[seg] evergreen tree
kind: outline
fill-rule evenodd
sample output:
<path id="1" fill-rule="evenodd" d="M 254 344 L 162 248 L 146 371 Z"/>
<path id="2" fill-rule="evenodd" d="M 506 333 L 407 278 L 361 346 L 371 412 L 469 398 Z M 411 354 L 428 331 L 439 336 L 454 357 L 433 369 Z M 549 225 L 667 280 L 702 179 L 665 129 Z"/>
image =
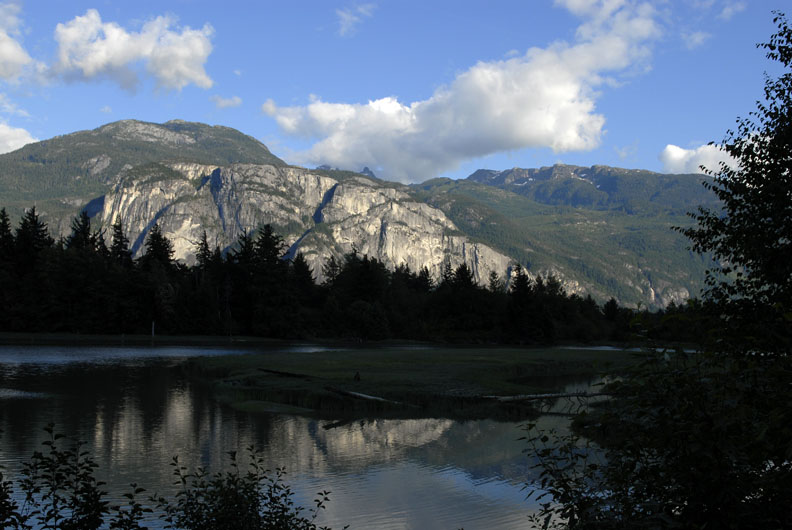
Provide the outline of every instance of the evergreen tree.
<path id="1" fill-rule="evenodd" d="M 112 226 L 112 231 L 111 246 L 109 252 L 109 256 L 112 261 L 126 268 L 132 267 L 132 254 L 129 248 L 129 241 L 124 232 L 123 228 L 123 224 L 120 218 L 117 218 L 115 222 Z"/>
<path id="2" fill-rule="evenodd" d="M 291 262 L 289 270 L 290 272 L 290 284 L 300 300 L 304 304 L 311 302 L 315 291 L 315 282 L 312 271 L 303 254 L 299 252 Z"/>
<path id="3" fill-rule="evenodd" d="M 169 270 L 173 265 L 173 258 L 174 250 L 171 242 L 167 237 L 162 234 L 159 224 L 155 222 L 150 230 L 145 244 L 146 252 L 140 259 L 144 269 L 150 269 L 154 263 Z"/>
<path id="4" fill-rule="evenodd" d="M 206 230 L 203 230 L 201 238 L 197 244 L 196 260 L 199 268 L 205 270 L 209 267 L 213 259 L 213 253 L 208 244 Z"/>
<path id="5" fill-rule="evenodd" d="M 505 286 L 503 281 L 499 276 L 495 270 L 490 272 L 488 279 L 488 290 L 493 293 L 499 293 L 503 292 Z"/>
<path id="6" fill-rule="evenodd" d="M 428 268 L 426 266 L 422 266 L 415 280 L 414 285 L 416 290 L 422 293 L 428 293 L 433 289 L 434 283 Z"/>
<path id="7" fill-rule="evenodd" d="M 326 259 L 322 268 L 322 272 L 325 279 L 324 278 L 323 286 L 332 286 L 339 274 L 341 268 L 334 256 L 332 254 Z"/>
<path id="8" fill-rule="evenodd" d="M 531 281 L 520 264 L 519 263 L 514 266 L 514 271 L 511 278 L 510 293 L 513 299 L 517 300 L 519 305 L 524 305 L 530 296 L 532 291 Z"/>
<path id="9" fill-rule="evenodd" d="M 237 237 L 236 248 L 229 253 L 229 257 L 232 262 L 239 265 L 246 266 L 252 265 L 255 259 L 255 248 L 253 239 L 248 232 L 243 232 Z"/>
<path id="10" fill-rule="evenodd" d="M 66 238 L 65 245 L 66 249 L 83 250 L 94 250 L 95 238 L 92 237 L 90 218 L 86 211 L 82 211 L 79 215 L 72 220 L 71 227 L 71 234 Z"/>
<path id="11" fill-rule="evenodd" d="M 0 261 L 5 260 L 10 260 L 13 253 L 15 242 L 11 227 L 10 220 L 5 208 L 0 209 Z"/>
<path id="12" fill-rule="evenodd" d="M 452 284 L 454 279 L 454 275 L 452 267 L 449 258 L 445 258 L 442 269 L 439 287 L 448 287 Z"/>
<path id="13" fill-rule="evenodd" d="M 15 254 L 20 273 L 25 274 L 35 268 L 40 253 L 45 249 L 53 246 L 54 241 L 48 232 L 47 224 L 40 220 L 34 206 L 25 212 L 16 231 L 15 244 Z"/>
<path id="14" fill-rule="evenodd" d="M 457 289 L 469 289 L 476 286 L 472 271 L 468 265 L 463 262 L 454 270 L 452 284 Z"/>
<path id="15" fill-rule="evenodd" d="M 275 234 L 270 224 L 265 224 L 258 232 L 254 245 L 255 258 L 257 263 L 265 268 L 271 270 L 277 268 L 281 263 L 284 251 L 286 246 L 281 236 Z"/>

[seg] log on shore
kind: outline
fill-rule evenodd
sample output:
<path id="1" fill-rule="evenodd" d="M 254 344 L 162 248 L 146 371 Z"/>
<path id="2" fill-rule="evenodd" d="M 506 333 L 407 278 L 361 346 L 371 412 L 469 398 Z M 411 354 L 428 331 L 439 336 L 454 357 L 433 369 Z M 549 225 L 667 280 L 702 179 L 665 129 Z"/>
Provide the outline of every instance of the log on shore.
<path id="1" fill-rule="evenodd" d="M 408 405 L 404 403 L 379 397 L 361 393 L 343 390 L 335 387 L 327 386 L 326 385 L 325 389 L 331 392 L 337 393 L 341 395 L 358 399 L 383 402 L 397 405 L 402 406 L 406 406 L 417 407 L 414 405 Z"/>
<path id="2" fill-rule="evenodd" d="M 482 397 L 486 399 L 494 399 L 502 402 L 511 401 L 518 401 L 539 400 L 563 398 L 585 398 L 609 396 L 613 394 L 607 393 L 597 393 L 576 392 L 572 393 L 556 393 L 534 394 L 529 394 L 509 396 L 497 396 L 491 395 Z"/>

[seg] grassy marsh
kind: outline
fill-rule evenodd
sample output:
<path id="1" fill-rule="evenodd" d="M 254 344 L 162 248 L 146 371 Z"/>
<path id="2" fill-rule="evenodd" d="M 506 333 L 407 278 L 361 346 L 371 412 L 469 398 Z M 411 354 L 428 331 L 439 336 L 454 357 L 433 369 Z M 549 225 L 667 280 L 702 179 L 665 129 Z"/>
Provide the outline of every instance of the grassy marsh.
<path id="1" fill-rule="evenodd" d="M 517 420 L 534 416 L 536 411 L 529 402 L 500 403 L 482 396 L 505 396 L 558 391 L 570 381 L 592 378 L 605 372 L 616 372 L 636 361 L 638 354 L 634 351 L 563 348 L 530 348 L 442 347 L 406 345 L 354 348 L 345 347 L 300 351 L 263 351 L 259 353 L 199 358 L 189 362 L 189 372 L 211 383 L 218 399 L 240 410 L 300 413 L 332 417 L 446 417 L 460 419 L 487 418 Z M 367 399 L 357 394 L 379 399 Z"/>

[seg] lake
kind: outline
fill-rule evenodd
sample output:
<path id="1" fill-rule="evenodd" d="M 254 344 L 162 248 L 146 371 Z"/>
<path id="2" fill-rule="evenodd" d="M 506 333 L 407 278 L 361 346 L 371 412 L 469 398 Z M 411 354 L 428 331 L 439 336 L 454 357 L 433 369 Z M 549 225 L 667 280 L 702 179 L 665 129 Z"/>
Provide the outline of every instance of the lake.
<path id="1" fill-rule="evenodd" d="M 227 452 L 253 446 L 261 450 L 270 467 L 285 467 L 299 503 L 309 508 L 317 491 L 331 490 L 330 502 L 319 521 L 336 529 L 349 523 L 351 529 L 510 529 L 527 527 L 527 517 L 535 506 L 526 500 L 524 485 L 532 475 L 519 424 L 490 421 L 454 421 L 442 419 L 335 421 L 297 416 L 239 412 L 215 402 L 206 386 L 189 381 L 180 368 L 189 357 L 232 354 L 266 355 L 268 351 L 231 348 L 166 347 L 0 346 L 0 462 L 10 479 L 47 436 L 43 428 L 51 422 L 61 434 L 84 441 L 99 465 L 96 476 L 105 481 L 110 498 L 117 501 L 134 481 L 151 493 L 172 494 L 175 490 L 170 462 L 175 454 L 190 469 L 200 465 L 218 471 L 228 464 Z M 565 418 L 542 417 L 543 423 L 564 427 Z M 285 348 L 321 348 L 313 345 L 294 345 Z"/>

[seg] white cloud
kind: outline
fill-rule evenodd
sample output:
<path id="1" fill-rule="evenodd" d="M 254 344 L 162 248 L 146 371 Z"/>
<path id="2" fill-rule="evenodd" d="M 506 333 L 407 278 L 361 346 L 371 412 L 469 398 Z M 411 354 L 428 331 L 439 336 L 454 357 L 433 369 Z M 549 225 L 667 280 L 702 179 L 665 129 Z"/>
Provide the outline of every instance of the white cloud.
<path id="1" fill-rule="evenodd" d="M 242 104 L 242 100 L 239 96 L 234 96 L 230 98 L 224 98 L 218 95 L 213 95 L 210 99 L 213 101 L 218 109 L 221 109 L 240 106 Z"/>
<path id="2" fill-rule="evenodd" d="M 0 122 L 0 153 L 5 153 L 13 151 L 20 148 L 29 143 L 38 141 L 39 140 L 30 135 L 30 133 L 24 129 L 10 126 L 4 122 Z"/>
<path id="3" fill-rule="evenodd" d="M 687 48 L 691 50 L 700 46 L 706 42 L 712 36 L 710 33 L 699 31 L 690 33 L 686 33 L 682 35 L 683 40 Z"/>
<path id="4" fill-rule="evenodd" d="M 717 172 L 720 167 L 720 161 L 733 165 L 735 160 L 718 146 L 714 145 L 703 145 L 694 149 L 686 149 L 669 143 L 663 150 L 658 157 L 663 164 L 665 171 L 669 173 L 702 173 L 701 166 L 704 166 L 708 170 Z"/>
<path id="5" fill-rule="evenodd" d="M 7 80 L 14 80 L 18 78 L 26 66 L 33 64 L 33 60 L 15 37 L 20 36 L 20 29 L 21 21 L 18 15 L 21 9 L 17 3 L 0 3 L 0 78 Z"/>
<path id="6" fill-rule="evenodd" d="M 730 1 L 732 2 L 727 2 L 718 17 L 723 20 L 729 20 L 736 14 L 746 9 L 747 5 L 745 1 Z"/>
<path id="7" fill-rule="evenodd" d="M 52 69 L 53 73 L 61 75 L 68 79 L 87 80 L 109 78 L 119 83 L 124 89 L 133 90 L 138 84 L 138 65 L 144 62 L 146 71 L 153 76 L 159 87 L 179 90 L 191 83 L 203 88 L 209 88 L 214 84 L 203 68 L 212 48 L 210 40 L 214 30 L 208 23 L 201 29 L 181 28 L 171 29 L 175 22 L 170 16 L 160 16 L 145 23 L 139 32 L 130 32 L 113 22 L 103 22 L 97 10 L 90 9 L 82 16 L 78 16 L 66 23 L 57 24 L 55 31 L 55 39 L 58 43 L 58 59 Z"/>
<path id="8" fill-rule="evenodd" d="M 30 117 L 29 113 L 24 109 L 20 108 L 17 104 L 10 100 L 6 94 L 0 92 L 0 111 L 6 114 L 15 115 L 25 117 Z"/>
<path id="9" fill-rule="evenodd" d="M 362 22 L 364 18 L 368 18 L 372 16 L 376 5 L 371 3 L 356 6 L 353 8 L 337 9 L 336 12 L 339 27 L 338 31 L 339 35 L 344 36 L 352 34 L 358 25 Z"/>
<path id="10" fill-rule="evenodd" d="M 523 55 L 505 60 L 479 63 L 459 75 L 447 86 L 440 87 L 426 100 L 404 103 L 393 97 L 385 97 L 362 104 L 333 103 L 314 98 L 305 106 L 280 107 L 269 99 L 262 107 L 263 112 L 273 117 L 285 133 L 318 140 L 308 150 L 298 153 L 296 161 L 307 165 L 326 164 L 342 168 L 381 167 L 384 177 L 404 181 L 419 181 L 457 167 L 463 161 L 495 153 L 529 148 L 548 147 L 557 152 L 593 149 L 599 145 L 606 119 L 595 111 L 596 89 L 614 75 L 636 66 L 648 57 L 647 41 L 660 34 L 651 5 L 615 0 L 566 0 L 562 5 L 587 18 L 578 29 L 576 44 L 558 42 L 546 48 L 531 48 Z"/>
<path id="11" fill-rule="evenodd" d="M 106 105 L 100 109 L 100 112 L 107 114 L 108 114 L 112 113 L 112 109 L 110 106 Z"/>

